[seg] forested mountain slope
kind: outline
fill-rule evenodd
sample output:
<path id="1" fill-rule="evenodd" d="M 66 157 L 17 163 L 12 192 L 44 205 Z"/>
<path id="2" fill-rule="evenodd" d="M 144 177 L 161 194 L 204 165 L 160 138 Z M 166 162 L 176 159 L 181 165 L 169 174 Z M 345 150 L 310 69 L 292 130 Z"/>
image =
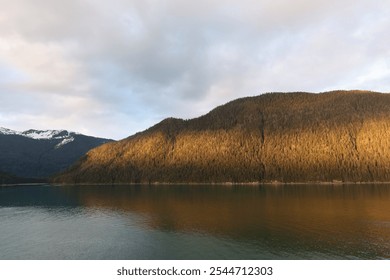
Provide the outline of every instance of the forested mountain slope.
<path id="1" fill-rule="evenodd" d="M 163 182 L 170 183 L 193 182 L 205 183 L 220 182 L 269 182 L 350 181 L 354 182 L 371 181 L 390 181 L 390 95 L 364 91 L 335 91 L 318 94 L 306 93 L 273 93 L 238 99 L 216 108 L 204 116 L 192 120 L 166 119 L 143 132 L 136 134 L 118 142 L 108 143 L 92 150 L 66 172 L 55 178 L 55 182 L 70 183 L 146 183 Z"/>
<path id="2" fill-rule="evenodd" d="M 66 169 L 91 149 L 112 140 L 83 135 L 65 130 L 35 130 L 31 129 L 26 131 L 20 132 L 0 127 L 0 171 L 10 174 L 15 177 L 24 178 L 45 178 L 65 170 Z"/>

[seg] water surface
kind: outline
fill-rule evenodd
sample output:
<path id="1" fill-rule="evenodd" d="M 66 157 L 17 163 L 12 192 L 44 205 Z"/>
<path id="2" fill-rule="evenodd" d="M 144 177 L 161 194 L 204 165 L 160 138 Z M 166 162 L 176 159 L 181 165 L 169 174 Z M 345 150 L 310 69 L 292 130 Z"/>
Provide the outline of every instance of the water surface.
<path id="1" fill-rule="evenodd" d="M 183 186 L 34 186 L 0 187 L 0 259 L 390 259 L 390 185 L 377 185 L 340 185 L 216 186 L 187 185 Z"/>

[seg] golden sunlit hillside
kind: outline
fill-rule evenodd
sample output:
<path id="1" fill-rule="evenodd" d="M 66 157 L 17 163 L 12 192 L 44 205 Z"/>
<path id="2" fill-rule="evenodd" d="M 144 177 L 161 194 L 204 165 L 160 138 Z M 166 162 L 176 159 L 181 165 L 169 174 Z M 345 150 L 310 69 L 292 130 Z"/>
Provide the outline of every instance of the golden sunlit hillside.
<path id="1" fill-rule="evenodd" d="M 319 94 L 305 93 L 271 93 L 258 96 L 238 99 L 216 108 L 206 115 L 190 120 L 166 119 L 145 131 L 134 135 L 120 141 L 106 144 L 90 151 L 66 172 L 53 179 L 57 183 L 168 183 L 269 182 L 331 182 L 335 181 L 360 182 L 390 181 L 390 95 L 365 91 L 334 91 Z"/>

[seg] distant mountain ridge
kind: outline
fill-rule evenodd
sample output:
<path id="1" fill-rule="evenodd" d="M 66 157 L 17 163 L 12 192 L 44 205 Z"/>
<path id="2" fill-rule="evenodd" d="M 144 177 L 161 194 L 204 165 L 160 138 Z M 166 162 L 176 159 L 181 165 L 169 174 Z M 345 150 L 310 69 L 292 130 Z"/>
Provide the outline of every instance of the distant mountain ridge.
<path id="1" fill-rule="evenodd" d="M 0 128 L 0 134 L 7 135 L 17 135 L 22 136 L 33 139 L 40 140 L 50 140 L 61 139 L 62 141 L 56 145 L 56 148 L 74 141 L 74 136 L 80 134 L 78 133 L 65 130 L 39 130 L 31 129 L 21 132 L 1 127 Z"/>
<path id="2" fill-rule="evenodd" d="M 0 134 L 9 135 L 18 135 L 23 136 L 34 139 L 59 139 L 63 138 L 68 137 L 73 134 L 74 135 L 79 133 L 69 131 L 65 130 L 39 130 L 31 129 L 21 132 L 2 127 L 0 127 Z"/>
<path id="3" fill-rule="evenodd" d="M 181 183 L 262 182 L 390 182 L 390 95 L 365 91 L 335 91 L 318 94 L 301 92 L 295 93 L 274 93 L 238 99 L 216 108 L 207 114 L 198 118 L 187 120 L 169 118 L 144 131 L 117 142 L 104 145 L 90 151 L 66 172 L 56 178 L 55 182 L 76 183 Z"/>
<path id="4" fill-rule="evenodd" d="M 89 150 L 112 140 L 87 136 L 78 133 L 65 130 L 38 130 L 32 129 L 21 132 L 2 127 L 0 127 L 0 171 L 16 178 L 46 178 L 66 169 L 68 167 Z"/>

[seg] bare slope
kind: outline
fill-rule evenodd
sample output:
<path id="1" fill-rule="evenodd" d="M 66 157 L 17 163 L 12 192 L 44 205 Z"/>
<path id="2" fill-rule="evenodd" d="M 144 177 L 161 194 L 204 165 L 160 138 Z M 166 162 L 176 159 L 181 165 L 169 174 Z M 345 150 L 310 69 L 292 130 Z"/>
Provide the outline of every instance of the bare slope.
<path id="1" fill-rule="evenodd" d="M 272 181 L 291 182 L 324 181 L 390 181 L 390 95 L 363 91 L 337 91 L 320 94 L 302 93 L 275 93 L 239 99 L 218 107 L 202 117 L 190 120 L 167 119 L 143 132 L 134 135 L 119 142 L 109 143 L 92 150 L 65 173 L 55 178 L 55 182 L 78 183 L 122 183 L 181 182 L 268 182 Z"/>

